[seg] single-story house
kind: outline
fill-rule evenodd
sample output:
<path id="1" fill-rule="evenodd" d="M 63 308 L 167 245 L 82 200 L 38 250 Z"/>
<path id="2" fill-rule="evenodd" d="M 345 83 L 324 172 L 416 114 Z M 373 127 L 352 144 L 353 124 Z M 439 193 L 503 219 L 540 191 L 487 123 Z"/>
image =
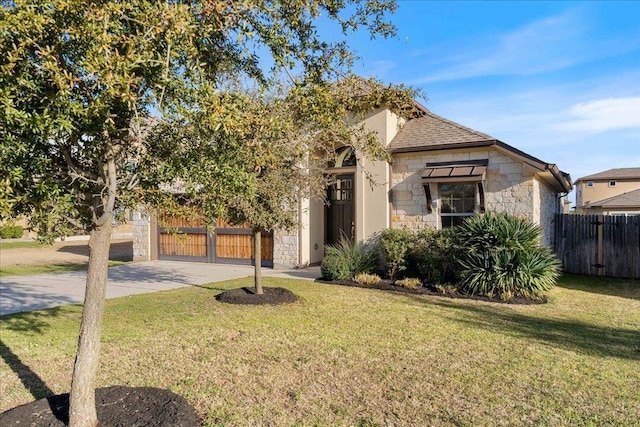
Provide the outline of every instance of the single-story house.
<path id="1" fill-rule="evenodd" d="M 391 162 L 361 160 L 351 148 L 342 148 L 334 166 L 328 171 L 336 176 L 335 182 L 327 190 L 328 205 L 322 200 L 302 200 L 299 209 L 299 228 L 293 232 L 274 231 L 263 238 L 263 253 L 267 256 L 266 265 L 299 266 L 318 263 L 322 260 L 325 245 L 335 243 L 342 233 L 358 241 L 365 241 L 378 232 L 388 227 L 415 230 L 431 227 L 439 229 L 459 224 L 468 216 L 485 212 L 506 212 L 526 217 L 543 227 L 543 244 L 551 245 L 554 232 L 554 214 L 563 212 L 564 197 L 572 188 L 570 176 L 553 164 L 538 159 L 488 135 L 438 116 L 416 102 L 410 119 L 404 120 L 386 108 L 379 108 L 367 115 L 364 122 L 367 127 L 376 132 L 381 142 L 391 152 Z M 134 260 L 179 259 L 197 261 L 251 263 L 251 231 L 219 223 L 214 232 L 193 224 L 170 224 L 194 236 L 181 244 L 149 215 L 137 213 L 134 222 Z"/>

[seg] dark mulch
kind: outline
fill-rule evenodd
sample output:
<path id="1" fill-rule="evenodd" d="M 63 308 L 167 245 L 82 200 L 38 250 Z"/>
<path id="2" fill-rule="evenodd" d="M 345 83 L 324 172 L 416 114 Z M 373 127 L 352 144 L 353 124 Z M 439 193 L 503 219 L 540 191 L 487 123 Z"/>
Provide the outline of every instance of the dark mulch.
<path id="1" fill-rule="evenodd" d="M 543 304 L 548 302 L 546 295 L 539 299 L 535 299 L 520 297 L 513 297 L 508 300 L 502 300 L 496 297 L 490 298 L 486 296 L 465 294 L 458 292 L 442 292 L 436 288 L 428 285 L 414 289 L 410 289 L 394 285 L 392 281 L 388 280 L 383 280 L 377 284 L 373 285 L 362 285 L 356 282 L 349 280 L 339 280 L 329 281 L 317 278 L 316 282 L 337 285 L 391 291 L 400 293 L 439 296 L 456 299 L 469 299 L 507 304 L 528 305 Z"/>
<path id="2" fill-rule="evenodd" d="M 168 390 L 149 387 L 132 387 L 115 386 L 106 388 L 96 389 L 96 409 L 100 426 L 119 427 L 195 427 L 203 425 L 193 407 L 182 397 Z M 10 426 L 59 427 L 68 425 L 69 411 L 69 394 L 62 394 L 38 400 L 9 410 L 0 414 L 0 426 Z"/>
<path id="3" fill-rule="evenodd" d="M 274 305 L 297 302 L 298 298 L 294 293 L 287 289 L 276 287 L 263 287 L 263 294 L 256 294 L 254 288 L 244 287 L 242 288 L 237 288 L 225 291 L 217 295 L 216 298 L 218 301 L 232 304 L 257 305 L 267 304 Z"/>

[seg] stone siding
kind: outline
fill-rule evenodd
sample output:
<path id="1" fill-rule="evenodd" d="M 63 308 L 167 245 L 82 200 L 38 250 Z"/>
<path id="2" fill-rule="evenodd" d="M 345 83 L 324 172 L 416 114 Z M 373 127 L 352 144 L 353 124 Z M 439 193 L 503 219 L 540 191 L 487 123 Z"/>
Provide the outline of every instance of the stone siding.
<path id="1" fill-rule="evenodd" d="M 151 258 L 151 252 L 150 248 L 151 242 L 151 223 L 149 214 L 137 210 L 133 212 L 133 261 L 149 261 Z"/>
<path id="2" fill-rule="evenodd" d="M 289 232 L 282 230 L 276 230 L 274 233 L 274 266 L 293 267 L 298 265 L 298 231 L 293 231 Z"/>
<path id="3" fill-rule="evenodd" d="M 488 159 L 488 167 L 484 183 L 485 207 L 488 212 L 506 212 L 525 217 L 535 222 L 539 222 L 539 217 L 534 208 L 534 176 L 523 176 L 523 163 L 495 150 L 487 149 L 480 149 L 472 151 L 458 153 L 452 152 L 435 154 L 430 152 L 399 154 L 394 157 L 392 179 L 392 227 L 413 230 L 428 228 L 440 228 L 440 218 L 439 213 L 440 205 L 437 185 L 431 185 L 432 213 L 428 213 L 426 196 L 423 188 L 421 174 L 427 163 Z"/>
<path id="4" fill-rule="evenodd" d="M 560 205 L 556 193 L 543 182 L 536 180 L 535 182 L 538 187 L 538 195 L 539 199 L 534 201 L 534 206 L 539 209 L 539 214 L 537 222 L 542 228 L 542 235 L 541 242 L 543 245 L 550 246 L 553 244 L 553 239 L 555 231 L 555 214 L 559 212 L 559 207 Z"/>

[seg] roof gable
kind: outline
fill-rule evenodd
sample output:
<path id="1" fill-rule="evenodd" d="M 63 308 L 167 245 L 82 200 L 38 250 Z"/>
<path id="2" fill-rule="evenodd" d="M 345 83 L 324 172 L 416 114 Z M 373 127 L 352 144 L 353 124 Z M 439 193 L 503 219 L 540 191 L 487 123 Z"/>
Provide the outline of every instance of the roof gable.
<path id="1" fill-rule="evenodd" d="M 570 174 L 560 171 L 555 164 L 550 164 L 542 161 L 509 145 L 504 143 L 489 135 L 475 130 L 439 116 L 422 107 L 422 117 L 414 118 L 405 123 L 393 139 L 389 147 L 392 154 L 426 151 L 457 149 L 466 149 L 476 147 L 494 147 L 520 159 L 533 166 L 544 175 L 549 175 L 547 182 L 559 192 L 568 192 L 572 190 Z"/>
<path id="2" fill-rule="evenodd" d="M 491 141 L 496 140 L 491 136 L 464 126 L 436 115 L 425 109 L 424 116 L 407 121 L 392 141 L 390 147 L 392 152 L 412 151 L 420 148 L 445 146 Z"/>
<path id="3" fill-rule="evenodd" d="M 634 168 L 619 168 L 611 169 L 601 172 L 576 179 L 576 183 L 580 181 L 589 180 L 593 180 L 624 179 L 640 179 L 640 167 Z"/>
<path id="4" fill-rule="evenodd" d="M 607 198 L 596 202 L 588 203 L 586 207 L 588 208 L 592 207 L 615 208 L 625 208 L 640 207 L 640 189 L 638 189 L 618 195 Z"/>

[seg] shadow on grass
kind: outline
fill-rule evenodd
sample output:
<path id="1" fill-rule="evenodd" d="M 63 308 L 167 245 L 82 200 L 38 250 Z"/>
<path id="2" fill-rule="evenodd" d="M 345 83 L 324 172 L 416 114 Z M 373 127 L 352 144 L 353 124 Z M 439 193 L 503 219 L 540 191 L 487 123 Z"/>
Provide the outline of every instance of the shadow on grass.
<path id="1" fill-rule="evenodd" d="M 36 400 L 45 397 L 53 396 L 55 394 L 38 374 L 22 361 L 4 341 L 0 338 L 0 356 L 8 366 L 18 377 L 25 388 Z M 59 316 L 60 308 L 53 308 L 47 310 L 27 312 L 23 312 L 0 317 L 2 321 L 2 330 L 9 330 L 24 333 L 30 333 L 45 334 L 49 323 L 49 319 Z"/>
<path id="2" fill-rule="evenodd" d="M 613 357 L 623 359 L 640 360 L 640 331 L 627 329 L 597 326 L 576 321 L 535 317 L 522 314 L 500 307 L 495 306 L 463 305 L 459 303 L 442 299 L 432 299 L 428 301 L 415 297 L 424 303 L 445 308 L 452 312 L 449 320 L 467 325 L 469 327 L 533 340 L 566 350 L 604 357 Z"/>
<path id="3" fill-rule="evenodd" d="M 567 274 L 564 274 L 560 279 L 558 283 L 558 287 L 598 294 L 640 300 L 640 280 L 628 279 L 620 279 L 604 277 Z"/>
<path id="4" fill-rule="evenodd" d="M 0 316 L 0 321 L 2 321 L 2 330 L 9 330 L 18 332 L 22 332 L 42 334 L 46 332 L 46 328 L 50 325 L 49 319 L 57 317 L 61 311 L 61 307 L 55 307 L 46 310 L 26 311 Z M 6 296 L 3 293 L 3 298 Z"/>
<path id="5" fill-rule="evenodd" d="M 22 362 L 20 358 L 0 339 L 0 355 L 5 362 L 18 377 L 23 385 L 36 400 L 45 397 L 52 396 L 55 394 L 47 385 L 37 373 L 32 370 L 29 366 Z"/>

